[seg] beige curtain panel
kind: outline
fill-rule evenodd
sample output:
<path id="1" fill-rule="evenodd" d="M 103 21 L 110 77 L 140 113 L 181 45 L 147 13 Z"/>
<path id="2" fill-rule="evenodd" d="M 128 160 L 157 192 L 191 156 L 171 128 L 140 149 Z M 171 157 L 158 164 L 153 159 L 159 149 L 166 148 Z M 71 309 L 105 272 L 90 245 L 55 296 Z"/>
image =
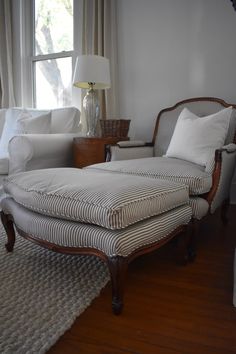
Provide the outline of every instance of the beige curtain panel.
<path id="1" fill-rule="evenodd" d="M 83 5 L 83 37 L 82 54 L 88 55 L 91 54 L 104 56 L 110 60 L 111 88 L 107 90 L 102 90 L 99 94 L 101 106 L 101 118 L 104 119 L 108 118 L 111 119 L 115 119 L 119 117 L 119 111 L 117 81 L 118 76 L 117 73 L 117 31 L 116 8 L 116 0 L 84 0 Z"/>
<path id="2" fill-rule="evenodd" d="M 0 64 L 0 108 L 6 108 L 15 106 L 14 87 L 13 81 L 12 56 L 12 19 L 11 4 L 11 0 L 1 0 L 0 3 Z"/>

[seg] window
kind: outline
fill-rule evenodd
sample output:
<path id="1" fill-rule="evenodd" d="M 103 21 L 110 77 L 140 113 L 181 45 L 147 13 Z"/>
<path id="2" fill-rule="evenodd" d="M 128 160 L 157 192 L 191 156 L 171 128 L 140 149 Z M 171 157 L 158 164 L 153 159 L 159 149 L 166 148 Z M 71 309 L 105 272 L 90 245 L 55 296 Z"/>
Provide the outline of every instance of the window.
<path id="1" fill-rule="evenodd" d="M 34 105 L 37 107 L 48 106 L 66 106 L 72 104 L 72 87 L 71 83 L 72 71 L 72 56 L 74 48 L 73 41 L 73 0 L 34 0 L 34 29 L 33 48 L 34 54 L 32 57 L 32 62 L 34 85 Z"/>
<path id="2" fill-rule="evenodd" d="M 80 90 L 73 91 L 72 82 L 72 75 L 77 55 L 81 53 L 82 23 L 82 0 L 22 0 L 20 9 L 21 17 L 21 22 L 19 38 L 21 45 L 21 56 L 20 71 L 18 86 L 22 92 L 18 96 L 17 104 L 25 106 L 31 106 L 39 108 L 52 108 L 73 105 L 79 106 L 80 102 Z M 14 10 L 17 16 L 17 4 Z"/>

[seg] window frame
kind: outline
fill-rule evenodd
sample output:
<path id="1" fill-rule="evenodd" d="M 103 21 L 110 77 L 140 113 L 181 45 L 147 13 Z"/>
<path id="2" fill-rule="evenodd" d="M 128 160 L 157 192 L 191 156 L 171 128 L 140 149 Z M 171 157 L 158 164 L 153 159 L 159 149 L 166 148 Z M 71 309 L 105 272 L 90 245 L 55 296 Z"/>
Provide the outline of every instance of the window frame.
<path id="1" fill-rule="evenodd" d="M 82 51 L 82 24 L 83 4 L 83 0 L 73 0 L 74 18 L 73 38 L 74 44 L 74 50 L 70 51 L 63 51 L 58 53 L 54 53 L 41 55 L 34 55 L 34 0 L 20 0 L 20 47 L 21 51 L 20 56 L 21 60 L 20 67 L 20 82 L 17 86 L 21 88 L 21 96 L 18 100 L 21 106 L 36 108 L 36 91 L 35 82 L 34 63 L 41 60 L 56 59 L 70 57 L 72 60 L 72 74 L 75 67 L 76 58 Z M 81 101 L 81 92 L 72 86 L 72 105 L 80 107 Z"/>

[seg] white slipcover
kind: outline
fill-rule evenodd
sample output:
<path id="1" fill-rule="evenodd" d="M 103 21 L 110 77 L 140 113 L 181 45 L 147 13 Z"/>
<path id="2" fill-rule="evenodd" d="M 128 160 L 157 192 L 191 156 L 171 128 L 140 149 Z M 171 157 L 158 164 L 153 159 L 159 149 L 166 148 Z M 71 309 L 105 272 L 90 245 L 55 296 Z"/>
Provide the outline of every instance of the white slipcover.
<path id="1" fill-rule="evenodd" d="M 31 134 L 14 136 L 9 142 L 8 149 L 8 153 L 0 154 L 0 185 L 4 176 L 17 172 L 40 168 L 66 166 L 71 164 L 71 154 L 73 138 L 76 136 L 84 135 L 79 132 L 80 111 L 75 107 L 64 107 L 64 108 L 51 109 L 51 134 Z M 7 109 L 0 109 L 0 137 L 4 127 Z M 48 112 L 48 110 L 41 110 L 30 108 L 27 110 L 33 117 L 40 113 Z M 17 107 L 8 109 L 18 114 L 26 109 Z"/>

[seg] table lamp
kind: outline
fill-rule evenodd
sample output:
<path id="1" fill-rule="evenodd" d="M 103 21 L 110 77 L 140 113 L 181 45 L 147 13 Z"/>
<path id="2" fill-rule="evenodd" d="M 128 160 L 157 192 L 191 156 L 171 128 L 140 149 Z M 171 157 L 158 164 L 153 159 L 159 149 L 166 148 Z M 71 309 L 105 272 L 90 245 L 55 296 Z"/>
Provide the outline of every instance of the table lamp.
<path id="1" fill-rule="evenodd" d="M 100 105 L 96 90 L 101 89 L 105 89 L 110 87 L 110 77 L 109 60 L 104 57 L 96 55 L 83 55 L 77 57 L 73 79 L 73 85 L 80 88 L 87 89 L 88 90 L 83 100 L 83 105 L 87 126 L 87 136 L 91 137 L 96 135 L 96 128 L 100 113 Z"/>

